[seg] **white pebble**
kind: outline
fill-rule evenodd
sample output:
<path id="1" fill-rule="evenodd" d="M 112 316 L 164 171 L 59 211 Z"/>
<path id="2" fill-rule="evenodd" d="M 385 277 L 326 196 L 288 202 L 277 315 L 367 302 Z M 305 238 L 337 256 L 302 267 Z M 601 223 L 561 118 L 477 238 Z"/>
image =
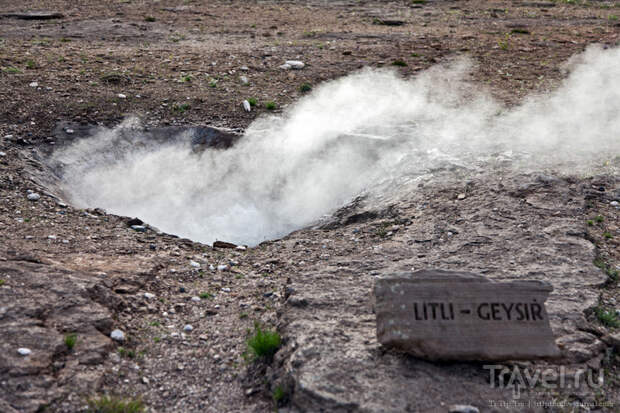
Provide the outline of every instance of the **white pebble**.
<path id="1" fill-rule="evenodd" d="M 248 100 L 244 100 L 243 103 L 243 107 L 246 112 L 250 112 L 251 110 L 251 106 Z"/>
<path id="2" fill-rule="evenodd" d="M 119 93 L 118 96 L 118 98 L 123 99 L 125 99 L 127 96 L 125 94 Z"/>
<path id="3" fill-rule="evenodd" d="M 144 292 L 144 297 L 148 299 L 152 299 L 155 298 L 155 295 L 151 293 L 146 292 L 145 294 Z"/>
<path id="4" fill-rule="evenodd" d="M 193 326 L 189 324 L 188 324 L 184 326 L 184 331 L 189 332 L 191 332 L 193 330 Z"/>
<path id="5" fill-rule="evenodd" d="M 28 200 L 33 201 L 38 201 L 40 199 L 40 195 L 37 193 L 33 193 L 35 192 L 31 193 L 27 196 L 27 198 Z"/>
<path id="6" fill-rule="evenodd" d="M 289 65 L 290 67 L 290 68 L 298 70 L 303 68 L 306 65 L 302 62 L 297 60 L 289 60 L 285 62 L 285 65 Z"/>
<path id="7" fill-rule="evenodd" d="M 26 348 L 18 348 L 17 352 L 21 355 L 23 356 L 27 356 L 31 354 L 32 353 L 30 349 Z"/>
<path id="8" fill-rule="evenodd" d="M 117 329 L 116 329 L 112 331 L 110 335 L 110 338 L 118 342 L 123 342 L 125 339 L 125 335 L 121 330 Z"/>
<path id="9" fill-rule="evenodd" d="M 199 263 L 192 260 L 190 260 L 190 266 L 194 268 L 199 268 L 202 266 Z"/>

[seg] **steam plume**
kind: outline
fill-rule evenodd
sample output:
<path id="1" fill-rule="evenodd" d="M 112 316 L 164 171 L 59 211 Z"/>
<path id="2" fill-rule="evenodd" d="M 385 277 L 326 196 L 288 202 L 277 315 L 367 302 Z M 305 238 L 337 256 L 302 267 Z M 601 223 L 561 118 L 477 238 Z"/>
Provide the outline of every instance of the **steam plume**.
<path id="1" fill-rule="evenodd" d="M 462 59 L 447 67 L 437 66 L 408 81 L 389 71 L 367 69 L 324 84 L 295 104 L 281 116 L 262 117 L 254 122 L 235 146 L 227 151 L 208 150 L 200 154 L 193 153 L 188 142 L 142 147 L 125 140 L 119 141 L 119 132 L 126 124 L 75 144 L 55 154 L 55 158 L 67 164 L 64 184 L 77 205 L 103 208 L 122 215 L 137 216 L 165 231 L 209 243 L 217 239 L 252 245 L 278 237 L 312 222 L 337 208 L 378 181 L 396 180 L 405 175 L 414 175 L 446 160 L 467 165 L 496 153 L 518 154 L 518 168 L 587 170 L 591 165 L 620 154 L 620 48 L 605 50 L 599 47 L 591 47 L 565 65 L 570 73 L 561 87 L 547 95 L 529 97 L 519 107 L 505 108 L 478 86 L 466 81 L 471 63 Z M 115 158 L 119 147 L 123 148 L 121 159 Z"/>

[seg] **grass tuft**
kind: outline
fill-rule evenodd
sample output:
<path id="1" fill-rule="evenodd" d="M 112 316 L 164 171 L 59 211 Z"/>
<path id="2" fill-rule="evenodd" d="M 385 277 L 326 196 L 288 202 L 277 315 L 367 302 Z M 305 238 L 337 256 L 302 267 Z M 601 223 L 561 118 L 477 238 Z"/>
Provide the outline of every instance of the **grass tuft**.
<path id="1" fill-rule="evenodd" d="M 71 351 L 75 346 L 77 342 L 77 334 L 75 333 L 71 333 L 64 336 L 64 342 L 67 348 Z"/>
<path id="2" fill-rule="evenodd" d="M 303 83 L 299 88 L 300 92 L 302 93 L 306 93 L 312 90 L 312 86 L 308 83 Z"/>
<path id="3" fill-rule="evenodd" d="M 254 359 L 261 359 L 259 358 L 267 359 L 273 356 L 273 354 L 277 351 L 281 344 L 281 337 L 276 331 L 264 330 L 257 321 L 255 322 L 254 329 L 254 333 L 248 338 L 247 342 L 248 352 L 252 355 Z"/>
<path id="4" fill-rule="evenodd" d="M 144 403 L 140 400 L 127 400 L 114 397 L 104 396 L 95 399 L 88 400 L 88 413 L 141 413 L 145 411 Z"/>
<path id="5" fill-rule="evenodd" d="M 275 110 L 276 108 L 276 106 L 275 102 L 271 101 L 269 101 L 265 103 L 265 108 L 268 110 Z"/>
<path id="6" fill-rule="evenodd" d="M 393 66 L 406 67 L 407 65 L 408 64 L 404 61 L 399 59 L 395 60 L 392 63 Z"/>

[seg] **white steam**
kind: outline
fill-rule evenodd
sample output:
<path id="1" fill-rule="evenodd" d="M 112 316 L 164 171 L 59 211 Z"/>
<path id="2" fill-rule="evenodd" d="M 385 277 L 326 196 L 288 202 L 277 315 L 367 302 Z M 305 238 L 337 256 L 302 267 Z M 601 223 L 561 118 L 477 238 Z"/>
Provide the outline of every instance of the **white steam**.
<path id="1" fill-rule="evenodd" d="M 434 67 L 411 80 L 404 80 L 391 71 L 365 70 L 323 85 L 291 107 L 283 116 L 264 117 L 254 122 L 234 147 L 228 150 L 207 150 L 199 154 L 192 152 L 188 142 L 142 147 L 123 140 L 119 143 L 119 130 L 127 125 L 100 134 L 56 153 L 55 158 L 66 164 L 64 184 L 74 203 L 81 206 L 101 207 L 118 214 L 137 217 L 165 231 L 209 243 L 217 239 L 251 245 L 280 236 L 311 223 L 375 184 L 421 173 L 446 159 L 467 165 L 496 153 L 519 154 L 518 167 L 585 169 L 593 162 L 620 155 L 620 48 L 606 50 L 593 46 L 567 64 L 571 73 L 561 87 L 549 95 L 532 97 L 516 108 L 505 108 L 477 86 L 465 81 L 471 66 L 465 61 L 459 61 L 449 67 Z M 127 145 L 121 159 L 114 158 L 120 143 Z"/>

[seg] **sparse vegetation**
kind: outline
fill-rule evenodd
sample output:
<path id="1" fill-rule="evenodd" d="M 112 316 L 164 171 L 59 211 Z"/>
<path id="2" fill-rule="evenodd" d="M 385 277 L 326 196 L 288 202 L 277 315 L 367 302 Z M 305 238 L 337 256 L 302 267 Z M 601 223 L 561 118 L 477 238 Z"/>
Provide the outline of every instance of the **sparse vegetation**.
<path id="1" fill-rule="evenodd" d="M 4 285 L 6 282 L 6 280 L 2 279 L 0 279 L 0 287 Z"/>
<path id="2" fill-rule="evenodd" d="M 301 93 L 306 93 L 312 90 L 312 86 L 308 83 L 303 83 L 300 87 L 299 89 Z"/>
<path id="3" fill-rule="evenodd" d="M 598 215 L 595 217 L 595 221 L 598 223 L 600 223 L 604 222 L 604 217 L 602 215 Z"/>
<path id="4" fill-rule="evenodd" d="M 618 281 L 619 277 L 619 271 L 615 269 L 610 265 L 605 262 L 604 260 L 599 257 L 600 258 L 596 258 L 593 262 L 594 265 L 604 271 L 608 276 L 610 281 L 614 282 Z"/>
<path id="5" fill-rule="evenodd" d="M 213 294 L 212 294 L 208 292 L 201 292 L 199 295 L 200 298 L 203 299 L 210 299 L 214 298 Z"/>
<path id="6" fill-rule="evenodd" d="M 127 349 L 121 346 L 122 347 L 118 347 L 117 351 L 121 357 L 126 358 L 134 359 L 136 354 L 135 355 L 135 351 L 130 349 Z"/>
<path id="7" fill-rule="evenodd" d="M 271 101 L 269 101 L 265 103 L 265 108 L 268 110 L 275 110 L 276 108 L 276 106 L 275 102 Z"/>
<path id="8" fill-rule="evenodd" d="M 258 322 L 255 322 L 253 333 L 247 341 L 248 352 L 253 359 L 267 359 L 273 356 L 273 355 L 281 345 L 281 338 L 278 332 L 263 329 Z"/>
<path id="9" fill-rule="evenodd" d="M 64 342 L 67 348 L 71 351 L 75 346 L 77 342 L 77 334 L 75 333 L 71 333 L 64 336 Z"/>
<path id="10" fill-rule="evenodd" d="M 19 68 L 12 67 L 8 67 L 3 69 L 3 72 L 11 74 L 18 74 L 22 72 L 18 69 Z"/>
<path id="11" fill-rule="evenodd" d="M 145 411 L 144 403 L 140 400 L 129 400 L 107 396 L 103 396 L 88 401 L 88 413 L 141 413 Z"/>
<path id="12" fill-rule="evenodd" d="M 601 323 L 607 327 L 614 328 L 620 327 L 620 321 L 617 316 L 614 309 L 610 309 L 602 307 L 603 306 L 599 306 L 595 308 L 595 314 L 597 318 Z"/>
<path id="13" fill-rule="evenodd" d="M 38 68 L 37 67 L 37 63 L 32 60 L 28 60 L 27 59 L 26 64 L 27 69 L 31 69 L 30 70 Z"/>
<path id="14" fill-rule="evenodd" d="M 275 402 L 276 406 L 281 404 L 281 403 L 285 401 L 287 395 L 282 386 L 277 386 L 274 390 L 272 396 L 274 402 Z"/>
<path id="15" fill-rule="evenodd" d="M 192 81 L 192 79 L 191 75 L 184 75 L 186 76 L 182 76 L 181 81 L 181 82 L 188 83 Z"/>
<path id="16" fill-rule="evenodd" d="M 498 42 L 498 46 L 503 50 L 507 50 L 509 49 L 510 39 L 510 33 L 506 33 L 503 39 L 499 41 Z"/>
<path id="17" fill-rule="evenodd" d="M 607 239 L 609 239 L 613 238 L 613 235 L 609 232 L 607 231 L 603 233 L 603 237 Z"/>
<path id="18" fill-rule="evenodd" d="M 257 105 L 257 103 L 258 103 L 256 98 L 249 98 L 248 100 L 249 104 L 253 107 Z"/>
<path id="19" fill-rule="evenodd" d="M 392 63 L 393 66 L 406 67 L 407 65 L 408 64 L 404 61 L 399 59 L 395 60 Z"/>
<path id="20" fill-rule="evenodd" d="M 188 103 L 184 103 L 180 104 L 175 104 L 171 107 L 174 112 L 181 113 L 181 114 L 186 112 L 187 111 L 191 108 L 191 105 Z"/>
<path id="21" fill-rule="evenodd" d="M 588 226 L 592 226 L 594 225 L 594 221 L 592 220 L 587 220 L 586 222 Z"/>
<path id="22" fill-rule="evenodd" d="M 146 21 L 144 22 L 154 22 L 156 21 L 155 17 L 151 16 L 146 16 L 144 20 Z"/>

